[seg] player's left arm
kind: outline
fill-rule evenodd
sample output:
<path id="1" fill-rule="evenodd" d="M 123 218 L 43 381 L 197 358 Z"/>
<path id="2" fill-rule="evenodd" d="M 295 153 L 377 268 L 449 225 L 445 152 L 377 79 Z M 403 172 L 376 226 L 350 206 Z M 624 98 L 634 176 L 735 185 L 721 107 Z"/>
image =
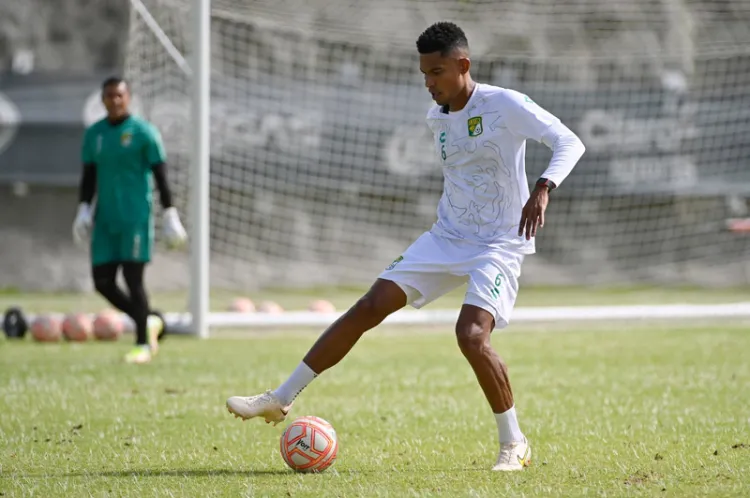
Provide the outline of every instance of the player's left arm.
<path id="1" fill-rule="evenodd" d="M 526 139 L 532 139 L 545 145 L 552 150 L 553 155 L 547 168 L 536 184 L 527 203 L 523 209 L 518 234 L 529 240 L 536 235 L 537 228 L 544 226 L 544 216 L 549 200 L 549 192 L 559 186 L 571 172 L 585 151 L 585 146 L 577 136 L 555 116 L 519 92 L 506 90 L 504 97 L 506 99 L 505 106 L 506 125 L 511 132 Z"/>
<path id="2" fill-rule="evenodd" d="M 186 233 L 180 219 L 179 214 L 176 208 L 173 204 L 172 192 L 167 178 L 166 151 L 159 131 L 151 124 L 148 133 L 148 139 L 146 153 L 147 162 L 150 166 L 160 197 L 160 202 L 163 209 L 163 222 L 165 235 L 167 239 L 167 243 L 172 246 L 179 245 L 185 241 Z"/>
<path id="3" fill-rule="evenodd" d="M 81 152 L 83 166 L 79 186 L 79 201 L 77 213 L 73 225 L 73 239 L 76 244 L 82 245 L 88 240 L 93 223 L 93 213 L 91 207 L 96 194 L 97 178 L 97 169 L 95 161 L 95 157 L 92 150 L 91 138 L 92 134 L 91 130 L 87 129 L 84 135 Z"/>

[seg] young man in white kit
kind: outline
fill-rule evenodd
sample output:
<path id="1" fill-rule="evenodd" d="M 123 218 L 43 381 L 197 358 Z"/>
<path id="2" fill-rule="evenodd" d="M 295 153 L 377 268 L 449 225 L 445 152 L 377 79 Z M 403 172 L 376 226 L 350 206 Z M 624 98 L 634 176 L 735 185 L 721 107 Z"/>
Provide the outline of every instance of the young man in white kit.
<path id="1" fill-rule="evenodd" d="M 369 291 L 322 334 L 287 381 L 275 390 L 251 397 L 234 396 L 227 400 L 228 411 L 244 419 L 259 417 L 275 424 L 284 420 L 298 394 L 318 375 L 340 362 L 364 333 L 407 304 L 419 308 L 468 281 L 468 289 L 455 327 L 460 349 L 473 368 L 498 424 L 500 452 L 493 470 L 521 470 L 531 462 L 531 447 L 519 426 L 506 366 L 491 346 L 490 337 L 493 328 L 507 327 L 517 295 L 519 274 L 524 257 L 535 252 L 534 236 L 543 223 L 549 192 L 561 184 L 585 152 L 581 140 L 555 117 L 519 92 L 474 82 L 469 74 L 470 64 L 467 37 L 454 23 L 440 22 L 428 27 L 417 40 L 421 71 L 425 76 L 425 84 L 436 103 L 427 113 L 427 122 L 434 134 L 434 148 L 444 172 L 444 191 L 438 206 L 436 223 L 383 271 Z M 530 194 L 525 169 L 525 147 L 527 138 L 542 142 L 554 152 L 548 167 Z"/>

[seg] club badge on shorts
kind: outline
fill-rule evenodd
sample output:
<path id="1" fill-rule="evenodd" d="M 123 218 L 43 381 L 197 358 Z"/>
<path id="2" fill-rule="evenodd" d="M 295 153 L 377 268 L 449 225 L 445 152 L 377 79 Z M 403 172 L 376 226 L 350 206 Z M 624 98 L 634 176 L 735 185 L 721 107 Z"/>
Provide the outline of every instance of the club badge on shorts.
<path id="1" fill-rule="evenodd" d="M 121 136 L 120 138 L 121 146 L 124 147 L 129 147 L 132 142 L 132 133 L 128 132 L 124 132 Z"/>
<path id="2" fill-rule="evenodd" d="M 483 133 L 482 116 L 479 116 L 470 118 L 467 123 L 468 127 L 468 132 L 470 137 L 475 137 L 480 135 Z"/>
<path id="3" fill-rule="evenodd" d="M 403 256 L 400 256 L 395 260 L 387 267 L 386 266 L 386 271 L 390 271 L 391 270 L 400 262 L 404 259 Z"/>

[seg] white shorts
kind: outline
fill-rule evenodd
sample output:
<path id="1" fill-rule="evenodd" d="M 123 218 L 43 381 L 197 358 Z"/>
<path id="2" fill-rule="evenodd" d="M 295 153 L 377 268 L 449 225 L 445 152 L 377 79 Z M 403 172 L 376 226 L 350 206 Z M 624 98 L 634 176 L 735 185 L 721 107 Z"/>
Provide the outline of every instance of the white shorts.
<path id="1" fill-rule="evenodd" d="M 426 231 L 398 258 L 380 274 L 379 278 L 392 281 L 400 286 L 407 295 L 407 304 L 420 308 L 467 282 L 468 286 L 464 303 L 476 306 L 489 312 L 494 316 L 497 329 L 508 325 L 518 292 L 518 280 L 524 255 L 510 250 L 493 247 L 479 246 L 464 241 L 445 238 Z"/>

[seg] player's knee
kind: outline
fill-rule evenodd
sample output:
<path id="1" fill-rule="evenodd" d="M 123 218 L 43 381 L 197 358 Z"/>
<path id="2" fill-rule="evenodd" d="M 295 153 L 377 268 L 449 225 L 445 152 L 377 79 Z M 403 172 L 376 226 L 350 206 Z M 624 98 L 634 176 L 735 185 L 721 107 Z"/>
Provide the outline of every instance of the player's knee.
<path id="1" fill-rule="evenodd" d="M 94 286 L 96 291 L 101 294 L 106 296 L 111 293 L 111 291 L 116 289 L 117 284 L 115 278 L 108 276 L 102 276 L 98 275 L 94 277 Z"/>
<path id="2" fill-rule="evenodd" d="M 489 344 L 490 331 L 487 326 L 477 321 L 465 321 L 459 320 L 456 326 L 456 335 L 458 344 L 464 355 L 476 354 L 484 350 Z"/>
<path id="3" fill-rule="evenodd" d="M 368 293 L 358 300 L 355 306 L 356 311 L 360 314 L 378 321 L 385 319 L 390 314 L 394 311 L 390 302 L 380 294 L 374 293 Z"/>
<path id="4" fill-rule="evenodd" d="M 132 290 L 139 290 L 143 287 L 145 266 L 141 263 L 128 263 L 123 266 L 123 276 L 127 286 Z"/>

